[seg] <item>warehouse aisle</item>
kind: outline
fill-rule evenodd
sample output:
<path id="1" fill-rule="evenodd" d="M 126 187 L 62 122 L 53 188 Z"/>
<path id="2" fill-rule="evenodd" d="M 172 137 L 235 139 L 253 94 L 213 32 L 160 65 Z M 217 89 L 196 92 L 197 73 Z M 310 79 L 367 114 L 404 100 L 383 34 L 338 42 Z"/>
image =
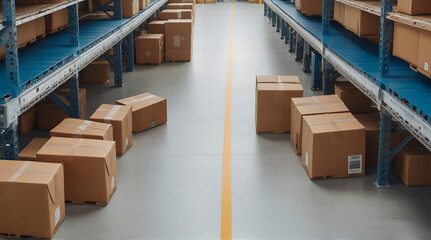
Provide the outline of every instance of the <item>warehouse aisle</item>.
<path id="1" fill-rule="evenodd" d="M 134 135 L 134 145 L 123 157 L 118 158 L 118 188 L 108 207 L 68 205 L 66 219 L 56 235 L 57 239 L 220 239 L 220 232 L 224 122 L 230 29 L 231 3 L 212 4 L 197 4 L 196 11 L 193 58 L 190 63 L 165 63 L 159 66 L 136 66 L 135 72 L 124 73 L 125 86 L 121 88 L 106 86 L 87 86 L 88 96 L 88 117 L 101 103 L 114 103 L 115 100 L 145 92 L 150 92 L 168 99 L 168 124 Z M 396 179 L 391 180 L 392 188 L 380 190 L 374 187 L 375 169 L 369 169 L 368 177 L 314 181 L 309 180 L 290 145 L 288 134 L 255 134 L 254 119 L 255 76 L 269 74 L 299 75 L 304 87 L 306 97 L 316 93 L 310 91 L 310 76 L 301 72 L 301 63 L 295 62 L 283 42 L 263 15 L 263 5 L 235 2 L 234 7 L 231 144 L 232 234 L 233 239 L 295 239 L 308 238 L 379 239 L 428 239 L 431 235 L 428 224 L 431 220 L 431 188 L 406 188 Z"/>

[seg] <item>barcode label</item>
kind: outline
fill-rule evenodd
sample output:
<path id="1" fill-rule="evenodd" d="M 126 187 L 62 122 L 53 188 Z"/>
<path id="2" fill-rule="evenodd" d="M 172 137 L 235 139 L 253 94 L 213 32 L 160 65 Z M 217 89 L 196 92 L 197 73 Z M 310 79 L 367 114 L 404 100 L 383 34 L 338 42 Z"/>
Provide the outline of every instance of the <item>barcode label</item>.
<path id="1" fill-rule="evenodd" d="M 424 65 L 424 70 L 427 71 L 428 71 L 429 67 L 429 63 L 427 62 L 425 62 Z"/>
<path id="2" fill-rule="evenodd" d="M 128 143 L 128 137 L 127 139 L 126 137 L 125 142 L 124 148 L 127 149 Z"/>
<path id="3" fill-rule="evenodd" d="M 308 169 L 309 161 L 309 156 L 307 151 L 305 154 L 305 164 L 307 169 Z"/>
<path id="4" fill-rule="evenodd" d="M 156 125 L 156 121 L 155 120 L 151 122 L 151 127 L 155 127 Z"/>
<path id="5" fill-rule="evenodd" d="M 55 211 L 55 227 L 57 225 L 60 219 L 60 207 L 59 205 Z"/>
<path id="6" fill-rule="evenodd" d="M 351 155 L 353 156 L 348 156 L 348 174 L 357 174 L 362 172 L 362 155 Z"/>
<path id="7" fill-rule="evenodd" d="M 115 177 L 113 176 L 111 180 L 111 190 L 113 190 L 115 186 Z"/>

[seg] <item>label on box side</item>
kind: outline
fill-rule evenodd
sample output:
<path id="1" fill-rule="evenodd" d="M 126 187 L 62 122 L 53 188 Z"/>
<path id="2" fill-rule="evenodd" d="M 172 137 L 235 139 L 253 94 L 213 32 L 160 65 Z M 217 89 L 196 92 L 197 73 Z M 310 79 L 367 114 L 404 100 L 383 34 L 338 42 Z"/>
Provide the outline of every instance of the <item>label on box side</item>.
<path id="1" fill-rule="evenodd" d="M 126 149 L 128 145 L 128 137 L 127 139 L 126 137 L 125 142 L 124 148 Z"/>
<path id="2" fill-rule="evenodd" d="M 55 227 L 57 225 L 60 219 L 60 207 L 59 205 L 55 211 L 55 215 L 54 213 L 55 217 Z"/>
<path id="3" fill-rule="evenodd" d="M 151 122 L 151 127 L 155 127 L 156 125 L 156 121 L 155 120 Z"/>
<path id="4" fill-rule="evenodd" d="M 177 14 L 177 18 L 179 19 L 183 18 L 182 17 L 181 11 L 178 11 Z"/>
<path id="5" fill-rule="evenodd" d="M 115 178 L 116 177 L 112 176 L 111 183 L 111 190 L 113 190 L 115 186 Z"/>
<path id="6" fill-rule="evenodd" d="M 308 170 L 309 160 L 309 156 L 307 151 L 305 154 L 305 164 Z"/>
<path id="7" fill-rule="evenodd" d="M 427 71 L 429 70 L 429 64 L 430 63 L 426 62 L 424 64 L 424 70 Z"/>
<path id="8" fill-rule="evenodd" d="M 181 40 L 179 35 L 174 35 L 174 46 L 176 47 L 180 47 L 181 45 L 180 39 Z"/>
<path id="9" fill-rule="evenodd" d="M 352 156 L 348 156 L 348 174 L 357 174 L 362 172 L 362 155 L 350 155 Z"/>
<path id="10" fill-rule="evenodd" d="M 148 57 L 152 54 L 151 53 L 150 51 L 145 51 L 145 56 Z"/>

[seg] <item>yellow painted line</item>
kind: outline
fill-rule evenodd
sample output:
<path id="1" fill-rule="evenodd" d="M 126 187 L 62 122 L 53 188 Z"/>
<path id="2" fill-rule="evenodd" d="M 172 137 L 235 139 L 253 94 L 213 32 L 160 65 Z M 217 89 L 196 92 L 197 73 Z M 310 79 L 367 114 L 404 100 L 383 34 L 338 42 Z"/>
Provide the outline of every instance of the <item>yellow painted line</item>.
<path id="1" fill-rule="evenodd" d="M 228 240 L 232 239 L 232 222 L 231 199 L 231 103 L 232 81 L 232 59 L 233 37 L 233 26 L 234 6 L 232 2 L 231 12 L 230 41 L 229 53 L 228 70 L 227 81 L 225 114 L 224 131 L 223 154 L 222 181 L 222 192 L 221 215 L 221 231 L 220 240 Z"/>

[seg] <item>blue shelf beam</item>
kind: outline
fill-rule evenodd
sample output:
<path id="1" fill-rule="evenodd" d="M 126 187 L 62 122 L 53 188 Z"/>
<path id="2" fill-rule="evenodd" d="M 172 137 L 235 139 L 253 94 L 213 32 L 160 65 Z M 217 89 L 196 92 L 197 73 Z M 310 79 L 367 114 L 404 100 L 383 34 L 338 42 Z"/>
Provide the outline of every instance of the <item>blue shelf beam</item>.
<path id="1" fill-rule="evenodd" d="M 298 34 L 296 34 L 295 47 L 295 58 L 294 56 L 295 61 L 301 61 L 303 60 L 304 48 L 304 39 Z"/>
<path id="2" fill-rule="evenodd" d="M 121 87 L 123 86 L 122 69 L 122 45 L 121 40 L 119 43 L 115 44 L 113 48 L 114 52 L 113 61 L 114 77 L 114 85 L 117 87 Z"/>
<path id="3" fill-rule="evenodd" d="M 323 82 L 321 69 L 321 65 L 322 59 L 320 54 L 314 51 L 312 51 L 312 60 L 311 69 L 312 67 L 311 74 L 311 89 L 314 91 L 322 90 L 322 82 Z"/>
<path id="4" fill-rule="evenodd" d="M 75 4 L 68 7 L 67 8 L 69 15 L 69 26 L 70 40 L 70 44 L 74 46 L 78 46 L 79 44 L 79 21 L 78 8 L 78 4 Z"/>
<path id="5" fill-rule="evenodd" d="M 303 46 L 304 44 L 303 51 L 303 66 L 302 68 L 303 72 L 308 73 L 312 72 L 311 71 L 311 48 L 308 42 L 304 41 Z"/>
<path id="6" fill-rule="evenodd" d="M 383 109 L 381 109 L 380 114 L 380 130 L 379 143 L 378 164 L 378 168 L 377 170 L 378 174 L 377 179 L 376 186 L 381 187 L 389 187 L 389 171 L 391 151 L 390 149 L 391 131 L 392 116 Z"/>
<path id="7" fill-rule="evenodd" d="M 122 41 L 123 46 L 122 47 L 126 56 L 126 71 L 134 71 L 135 65 L 134 44 L 134 36 L 133 32 L 128 35 Z"/>

